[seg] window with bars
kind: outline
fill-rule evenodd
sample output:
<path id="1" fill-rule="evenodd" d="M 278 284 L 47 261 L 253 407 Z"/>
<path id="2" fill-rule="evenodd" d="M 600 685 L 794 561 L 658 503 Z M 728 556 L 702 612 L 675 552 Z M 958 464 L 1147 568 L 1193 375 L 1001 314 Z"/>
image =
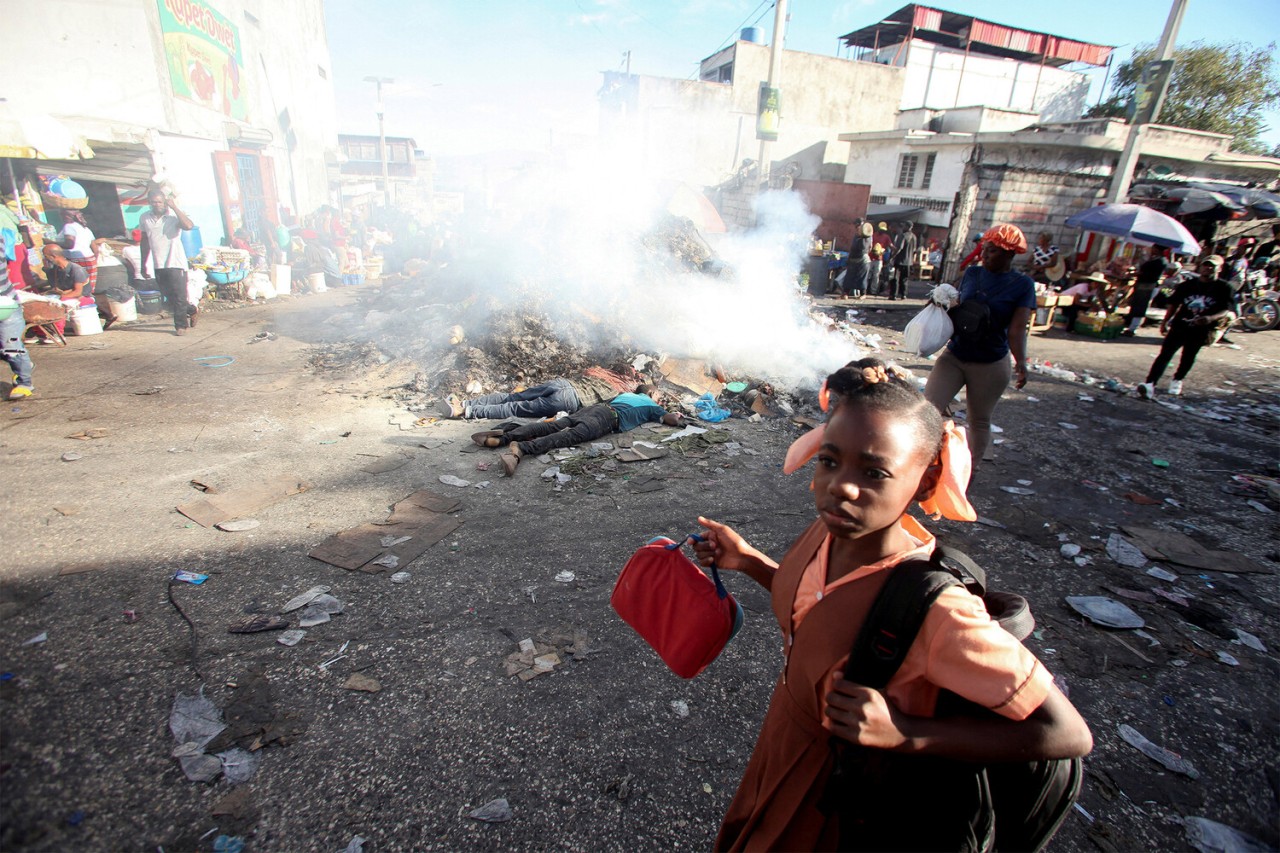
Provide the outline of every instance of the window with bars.
<path id="1" fill-rule="evenodd" d="M 936 159 L 936 153 L 929 153 L 926 158 L 920 189 L 926 189 L 930 188 L 932 176 Z"/>
<path id="2" fill-rule="evenodd" d="M 903 154 L 901 158 L 898 179 L 896 186 L 898 188 L 910 188 L 914 186 L 916 172 L 919 158 L 917 154 Z"/>

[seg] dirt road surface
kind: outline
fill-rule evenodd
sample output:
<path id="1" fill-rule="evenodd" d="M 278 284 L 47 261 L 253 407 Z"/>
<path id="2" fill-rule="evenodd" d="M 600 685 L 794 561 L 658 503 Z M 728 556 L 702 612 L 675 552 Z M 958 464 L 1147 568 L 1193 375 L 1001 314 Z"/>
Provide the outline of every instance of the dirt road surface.
<path id="1" fill-rule="evenodd" d="M 4 406 L 0 427 L 5 489 L 0 577 L 0 849 L 211 850 L 218 836 L 244 837 L 250 851 L 342 850 L 358 835 L 367 850 L 707 850 L 749 755 L 781 657 L 767 596 L 742 576 L 727 581 L 747 610 L 747 625 L 722 656 L 696 680 L 677 679 L 608 607 L 612 584 L 629 554 L 651 536 L 689 533 L 699 513 L 727 522 L 776 558 L 814 516 L 805 473 L 783 477 L 779 463 L 800 428 L 786 419 L 725 422 L 725 442 L 631 465 L 579 459 L 572 481 L 559 486 L 531 459 L 511 479 L 467 439 L 475 424 L 417 421 L 396 398 L 396 365 L 372 372 L 315 371 L 308 357 L 317 343 L 340 340 L 358 312 L 356 289 L 208 315 L 184 338 L 156 320 L 35 350 L 37 397 Z M 1178 409 L 1042 374 L 1003 400 L 994 420 L 1003 431 L 971 494 L 986 524 L 935 523 L 934 530 L 987 566 L 998 587 L 1026 594 L 1039 624 L 1030 642 L 1090 722 L 1096 741 L 1081 802 L 1054 843 L 1054 850 L 1187 849 L 1182 818 L 1201 815 L 1275 843 L 1278 811 L 1276 503 L 1239 476 L 1276 476 L 1280 333 L 1233 335 L 1243 348 L 1205 350 Z M 334 533 L 386 517 L 391 505 L 421 488 L 458 500 L 460 526 L 406 567 L 408 581 L 326 565 L 306 553 Z M 187 781 L 168 725 L 175 695 L 202 691 L 234 724 L 232 730 L 260 761 L 248 783 Z M 1094 378 L 1138 382 L 1157 348 L 1154 331 L 1110 343 L 1037 334 L 1031 356 Z M 1105 544 L 1124 525 L 1188 534 L 1199 544 L 1242 556 L 1229 573 L 1158 561 L 1174 582 L 1114 562 Z M 283 479 L 307 488 L 248 514 L 261 525 L 243 533 L 204 528 L 174 510 L 203 496 L 193 480 L 233 496 Z M 276 632 L 228 634 L 231 622 L 277 611 L 316 584 L 329 586 L 344 610 L 288 648 Z M 1099 628 L 1066 606 L 1066 595 L 1111 595 L 1145 619 L 1143 633 Z M 553 648 L 563 662 L 528 682 L 507 674 L 507 660 L 526 638 Z M 855 307 L 890 342 L 920 304 L 871 299 Z M 1167 770 L 1120 738 L 1125 724 L 1195 765 L 1196 778 Z M 509 802 L 511 820 L 485 824 L 467 815 L 499 797 Z M 376 681 L 375 693 L 343 688 L 353 673 Z M 178 569 L 210 575 L 201 586 L 171 581 Z M 1063 543 L 1080 545 L 1086 566 L 1060 556 Z M 444 485 L 445 474 L 488 487 Z M 902 359 L 923 374 L 927 360 Z"/>

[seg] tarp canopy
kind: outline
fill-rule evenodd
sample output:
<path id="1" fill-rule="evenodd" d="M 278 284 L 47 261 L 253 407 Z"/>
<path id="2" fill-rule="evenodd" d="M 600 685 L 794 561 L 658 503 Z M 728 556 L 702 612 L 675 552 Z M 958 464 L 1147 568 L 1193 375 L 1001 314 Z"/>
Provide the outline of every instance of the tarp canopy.
<path id="1" fill-rule="evenodd" d="M 868 204 L 866 218 L 870 221 L 900 221 L 912 219 L 925 208 L 909 205 L 890 205 Z"/>

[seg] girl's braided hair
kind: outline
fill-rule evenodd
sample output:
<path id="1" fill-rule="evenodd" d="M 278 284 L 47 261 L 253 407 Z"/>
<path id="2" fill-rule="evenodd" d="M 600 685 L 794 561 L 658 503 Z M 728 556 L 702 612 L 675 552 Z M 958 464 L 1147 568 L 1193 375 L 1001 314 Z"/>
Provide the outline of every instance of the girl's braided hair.
<path id="1" fill-rule="evenodd" d="M 917 389 L 911 377 L 897 365 L 874 358 L 865 358 L 850 362 L 827 378 L 826 383 L 831 402 L 828 420 L 842 405 L 856 405 L 909 418 L 915 422 L 922 447 L 927 451 L 930 460 L 937 457 L 941 449 L 944 436 L 944 422 L 941 414 Z"/>

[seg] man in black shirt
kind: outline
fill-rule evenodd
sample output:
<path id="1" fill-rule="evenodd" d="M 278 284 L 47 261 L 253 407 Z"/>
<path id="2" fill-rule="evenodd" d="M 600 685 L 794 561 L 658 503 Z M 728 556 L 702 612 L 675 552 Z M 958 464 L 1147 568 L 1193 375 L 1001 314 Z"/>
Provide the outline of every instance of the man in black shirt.
<path id="1" fill-rule="evenodd" d="M 1133 291 L 1129 299 L 1128 327 L 1122 331 L 1122 335 L 1133 336 L 1142 325 L 1153 295 L 1164 276 L 1167 265 L 1162 247 L 1151 245 L 1148 259 L 1138 269 Z"/>
<path id="2" fill-rule="evenodd" d="M 1199 278 L 1185 281 L 1178 286 L 1174 293 L 1160 328 L 1165 340 L 1149 371 L 1145 382 L 1138 386 L 1139 396 L 1149 399 L 1154 397 L 1155 385 L 1179 348 L 1183 352 L 1168 390 L 1169 395 L 1181 395 L 1183 380 L 1189 372 L 1200 349 L 1209 343 L 1215 329 L 1223 322 L 1229 323 L 1234 316 L 1231 312 L 1232 294 L 1230 286 L 1218 277 L 1224 260 L 1220 256 L 1214 255 L 1201 262 L 1198 268 Z"/>

